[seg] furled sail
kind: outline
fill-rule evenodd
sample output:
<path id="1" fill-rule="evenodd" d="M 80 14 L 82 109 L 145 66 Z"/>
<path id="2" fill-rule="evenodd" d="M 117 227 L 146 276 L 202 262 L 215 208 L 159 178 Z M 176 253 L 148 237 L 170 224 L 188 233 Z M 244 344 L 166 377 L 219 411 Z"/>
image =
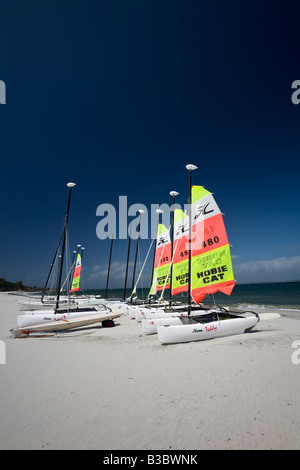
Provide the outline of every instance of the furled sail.
<path id="1" fill-rule="evenodd" d="M 188 290 L 188 277 L 189 237 L 189 218 L 182 210 L 175 209 L 174 214 L 174 231 L 173 254 L 173 261 L 172 284 L 172 295 L 176 295 L 180 293 Z"/>
<path id="2" fill-rule="evenodd" d="M 193 300 L 197 303 L 201 302 L 206 294 L 212 294 L 220 291 L 230 296 L 235 284 L 231 260 L 230 249 L 224 224 L 222 214 L 211 193 L 200 186 L 192 186 L 192 263 L 191 292 Z"/>
<path id="3" fill-rule="evenodd" d="M 80 290 L 79 286 L 81 269 L 81 256 L 79 252 L 77 256 L 76 262 L 73 279 L 72 286 L 70 292 L 71 293 L 75 291 L 79 291 Z"/>
<path id="4" fill-rule="evenodd" d="M 171 242 L 170 238 L 169 231 L 163 224 L 159 224 L 158 228 L 156 244 L 156 250 L 154 264 L 153 277 L 152 284 L 149 295 L 155 295 L 157 291 L 159 291 L 165 288 L 170 288 L 170 282 L 169 278 L 166 283 L 166 277 L 168 276 L 171 259 Z"/>

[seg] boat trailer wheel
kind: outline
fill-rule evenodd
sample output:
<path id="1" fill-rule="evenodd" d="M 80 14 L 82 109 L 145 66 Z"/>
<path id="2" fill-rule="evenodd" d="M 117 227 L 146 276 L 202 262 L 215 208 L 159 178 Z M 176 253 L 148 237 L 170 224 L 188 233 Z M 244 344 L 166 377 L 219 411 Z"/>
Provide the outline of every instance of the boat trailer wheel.
<path id="1" fill-rule="evenodd" d="M 102 322 L 102 326 L 105 328 L 115 327 L 113 326 L 115 326 L 114 321 L 110 319 L 111 320 L 105 320 Z"/>

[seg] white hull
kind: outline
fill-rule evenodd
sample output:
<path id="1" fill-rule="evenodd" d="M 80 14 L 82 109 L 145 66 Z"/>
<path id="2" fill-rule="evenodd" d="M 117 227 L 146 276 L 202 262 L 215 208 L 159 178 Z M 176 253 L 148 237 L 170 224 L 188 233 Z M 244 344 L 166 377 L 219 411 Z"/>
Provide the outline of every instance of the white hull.
<path id="1" fill-rule="evenodd" d="M 62 319 L 84 317 L 82 316 L 99 315 L 104 315 L 112 313 L 116 313 L 123 314 L 123 311 L 113 312 L 109 309 L 104 307 L 100 308 L 101 307 L 95 305 L 93 306 L 75 306 L 71 309 L 65 308 L 61 308 L 57 310 L 53 308 L 48 310 L 39 310 L 25 311 L 19 315 L 18 314 L 17 321 L 18 327 L 22 328 L 28 326 L 35 325 L 48 322 L 55 321 Z"/>
<path id="2" fill-rule="evenodd" d="M 112 306 L 119 307 L 124 306 L 124 302 L 118 301 L 109 301 L 104 299 L 98 298 L 74 298 L 75 302 L 76 302 L 80 305 L 84 304 L 85 305 L 99 305 Z"/>
<path id="3" fill-rule="evenodd" d="M 121 316 L 123 314 L 115 314 L 110 313 L 104 314 L 82 316 L 75 318 L 71 318 L 63 319 L 56 321 L 46 322 L 41 324 L 37 324 L 29 327 L 20 328 L 16 328 L 11 330 L 12 334 L 16 337 L 25 337 L 31 334 L 41 332 L 58 331 L 87 326 L 92 324 L 101 323 Z"/>
<path id="4" fill-rule="evenodd" d="M 157 328 L 158 326 L 171 325 L 182 325 L 182 323 L 179 316 L 176 316 L 172 317 L 164 318 L 142 319 L 141 324 L 142 322 L 142 332 L 148 335 L 157 333 Z"/>
<path id="5" fill-rule="evenodd" d="M 170 310 L 167 306 L 163 307 L 140 308 L 135 310 L 135 318 L 137 322 L 141 322 L 144 319 L 160 319 L 183 315 L 184 316 L 188 314 L 188 305 L 173 305 Z M 199 307 L 192 306 L 194 314 L 201 313 L 203 312 L 201 304 Z"/>
<path id="6" fill-rule="evenodd" d="M 163 311 L 167 304 L 167 302 L 162 302 L 159 307 L 153 303 L 152 304 L 148 304 L 134 305 L 128 304 L 128 313 L 130 318 L 135 319 L 139 322 L 144 318 L 145 318 L 145 316 L 143 312 L 147 312 L 157 310 Z"/>
<path id="7" fill-rule="evenodd" d="M 233 318 L 205 323 L 193 323 L 189 324 L 157 326 L 157 332 L 160 343 L 165 344 L 180 343 L 205 340 L 218 337 L 235 335 L 244 333 L 252 328 L 258 323 L 259 319 L 255 316 L 251 316 L 249 317 L 243 317 Z"/>
<path id="8" fill-rule="evenodd" d="M 104 315 L 107 313 L 112 313 L 108 310 L 104 310 L 102 311 L 96 310 L 93 312 L 88 310 L 84 312 L 53 313 L 55 311 L 49 312 L 42 312 L 33 314 L 23 315 L 18 315 L 17 320 L 18 328 L 23 328 L 27 326 L 37 325 L 44 323 L 55 322 L 59 320 L 64 320 L 74 318 L 85 317 L 95 315 Z"/>
<path id="9" fill-rule="evenodd" d="M 156 311 L 146 313 L 145 317 L 142 321 L 142 329 L 145 334 L 153 334 L 157 333 L 157 326 L 177 325 L 181 325 L 183 324 L 179 317 L 188 317 L 188 312 L 187 310 L 180 312 L 179 310 L 176 314 L 176 308 L 175 311 L 169 312 L 164 312 Z M 192 311 L 192 315 L 209 315 L 210 313 L 217 312 L 215 309 L 211 310 L 207 310 L 201 309 L 197 310 L 193 309 Z M 225 309 L 223 309 L 224 314 Z"/>
<path id="10" fill-rule="evenodd" d="M 55 308 L 56 304 L 56 301 L 43 301 L 45 302 L 37 301 L 21 301 L 17 300 L 16 303 L 20 308 L 22 310 L 32 310 L 47 309 L 51 309 Z M 65 301 L 60 300 L 59 302 L 59 306 L 62 307 L 78 305 L 76 304 L 78 303 L 72 300 L 69 303 L 67 300 Z"/>
<path id="11" fill-rule="evenodd" d="M 141 322 L 143 319 L 157 317 L 157 315 L 160 313 L 163 317 L 165 313 L 163 309 L 151 309 L 143 308 L 141 309 L 136 309 L 134 318 L 137 322 Z M 167 315 L 170 316 L 170 314 Z"/>

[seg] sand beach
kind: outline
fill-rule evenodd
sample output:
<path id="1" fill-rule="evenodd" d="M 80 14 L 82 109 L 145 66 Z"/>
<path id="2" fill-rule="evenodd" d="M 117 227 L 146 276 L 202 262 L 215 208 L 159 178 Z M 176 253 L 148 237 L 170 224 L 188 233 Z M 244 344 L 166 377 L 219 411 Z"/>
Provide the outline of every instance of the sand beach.
<path id="1" fill-rule="evenodd" d="M 144 336 L 140 324 L 125 315 L 117 319 L 115 328 L 90 327 L 78 336 L 15 339 L 9 330 L 17 325 L 18 306 L 14 303 L 18 297 L 2 293 L 0 297 L 0 339 L 5 346 L 5 364 L 0 364 L 0 410 L 1 414 L 0 433 L 0 450 L 74 449 L 99 450 L 146 450 L 279 449 L 299 449 L 300 401 L 300 350 L 300 320 L 288 316 L 288 312 L 276 319 L 260 321 L 253 331 L 247 334 L 198 342 L 173 345 L 160 345 L 156 335 Z"/>

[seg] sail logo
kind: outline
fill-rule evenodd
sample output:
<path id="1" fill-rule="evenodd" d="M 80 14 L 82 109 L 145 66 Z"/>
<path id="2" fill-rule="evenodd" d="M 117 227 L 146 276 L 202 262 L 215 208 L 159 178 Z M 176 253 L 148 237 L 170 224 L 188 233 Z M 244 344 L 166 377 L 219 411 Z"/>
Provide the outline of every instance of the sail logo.
<path id="1" fill-rule="evenodd" d="M 224 266 L 212 268 L 201 272 L 198 272 L 197 275 L 198 279 L 202 278 L 203 282 L 203 283 L 207 284 L 208 283 L 219 282 L 217 281 L 223 280 L 225 274 L 228 269 L 226 265 L 222 265 Z"/>
<path id="2" fill-rule="evenodd" d="M 175 278 L 177 282 L 178 282 L 182 285 L 184 285 L 188 282 L 189 276 L 188 272 L 177 276 L 175 277 L 177 278 Z"/>
<path id="3" fill-rule="evenodd" d="M 1 340 L 0 343 L 0 364 L 5 365 L 6 363 L 6 346 L 4 342 L 4 341 Z"/>
<path id="4" fill-rule="evenodd" d="M 160 246 L 168 243 L 168 241 L 167 237 L 160 237 L 158 241 L 157 246 Z"/>
<path id="5" fill-rule="evenodd" d="M 175 234 L 175 238 L 176 238 L 185 233 L 189 231 L 189 228 L 187 223 L 185 224 L 183 224 L 178 227 L 178 229 Z"/>
<path id="6" fill-rule="evenodd" d="M 204 204 L 197 207 L 195 217 L 194 215 L 194 220 L 196 220 L 200 215 L 204 216 L 209 214 L 210 213 L 214 212 L 214 209 L 209 210 L 207 209 L 210 203 L 209 201 L 207 204 Z"/>
<path id="7" fill-rule="evenodd" d="M 0 104 L 6 104 L 6 86 L 4 81 L 0 80 Z"/>

